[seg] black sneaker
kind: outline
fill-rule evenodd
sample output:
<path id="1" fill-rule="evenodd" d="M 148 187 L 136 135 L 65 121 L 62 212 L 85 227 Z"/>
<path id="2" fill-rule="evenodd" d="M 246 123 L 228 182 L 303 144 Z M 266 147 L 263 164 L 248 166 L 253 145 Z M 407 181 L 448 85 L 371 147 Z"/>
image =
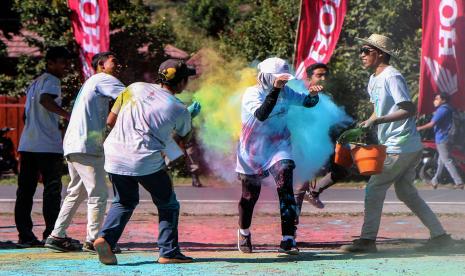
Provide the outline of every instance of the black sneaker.
<path id="1" fill-rule="evenodd" d="M 115 247 L 111 249 L 114 254 L 121 254 L 122 252 L 121 248 L 117 245 L 115 245 Z"/>
<path id="2" fill-rule="evenodd" d="M 444 234 L 430 239 L 423 245 L 415 249 L 416 251 L 421 252 L 429 252 L 440 251 L 445 249 L 449 249 L 454 246 L 453 241 L 453 240 L 449 234 Z"/>
<path id="3" fill-rule="evenodd" d="M 159 257 L 158 262 L 158 263 L 163 264 L 169 264 L 186 263 L 190 263 L 194 261 L 193 258 L 186 256 L 180 252 L 177 253 L 177 254 L 171 257 Z"/>
<path id="4" fill-rule="evenodd" d="M 62 252 L 79 251 L 81 251 L 82 247 L 80 243 L 77 243 L 70 238 L 68 237 L 62 238 L 58 238 L 50 236 L 49 236 L 46 241 L 44 247 L 48 248 Z"/>
<path id="5" fill-rule="evenodd" d="M 88 252 L 92 253 L 96 253 L 96 251 L 94 247 L 93 242 L 87 241 L 83 243 L 82 250 Z"/>
<path id="6" fill-rule="evenodd" d="M 299 253 L 299 249 L 297 248 L 295 240 L 291 239 L 288 239 L 284 241 L 281 241 L 279 250 L 278 251 L 278 252 L 283 253 L 290 255 L 298 255 Z"/>
<path id="7" fill-rule="evenodd" d="M 341 251 L 351 253 L 376 253 L 377 251 L 376 242 L 375 240 L 365 239 L 361 239 L 363 238 L 354 240 L 352 244 L 348 245 L 343 245 L 340 249 Z"/>
<path id="8" fill-rule="evenodd" d="M 65 237 L 70 240 L 71 243 L 76 244 L 80 244 L 80 241 L 76 239 L 74 239 L 70 237 Z"/>
<path id="9" fill-rule="evenodd" d="M 252 253 L 251 232 L 249 235 L 245 236 L 240 233 L 240 231 L 239 229 L 237 233 L 238 241 L 238 250 L 243 253 Z"/>
<path id="10" fill-rule="evenodd" d="M 192 186 L 195 187 L 201 187 L 203 186 L 201 182 L 200 181 L 199 176 L 195 174 L 193 174 L 192 177 Z"/>
<path id="11" fill-rule="evenodd" d="M 34 239 L 26 241 L 21 239 L 19 239 L 17 244 L 15 245 L 19 248 L 23 248 L 38 247 L 44 247 L 44 242 L 42 241 L 37 240 L 39 239 Z"/>
<path id="12" fill-rule="evenodd" d="M 79 240 L 71 238 L 72 237 L 65 236 L 65 238 L 69 240 L 71 243 L 76 244 L 81 244 L 81 242 Z M 43 241 L 45 245 L 46 239 L 46 238 L 43 240 Z M 49 236 L 51 236 L 50 234 Z"/>

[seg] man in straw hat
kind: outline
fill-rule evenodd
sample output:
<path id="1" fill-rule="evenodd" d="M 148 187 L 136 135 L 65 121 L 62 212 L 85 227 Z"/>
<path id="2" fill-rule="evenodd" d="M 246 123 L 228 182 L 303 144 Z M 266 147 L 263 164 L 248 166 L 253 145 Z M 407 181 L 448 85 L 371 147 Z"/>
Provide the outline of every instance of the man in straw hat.
<path id="1" fill-rule="evenodd" d="M 389 64 L 391 56 L 397 57 L 392 40 L 384 35 L 372 34 L 368 39 L 358 39 L 362 44 L 360 51 L 360 57 L 363 67 L 374 72 L 370 77 L 367 89 L 375 110 L 368 120 L 362 122 L 360 126 L 366 128 L 376 127 L 379 143 L 387 146 L 387 154 L 382 173 L 371 177 L 366 186 L 364 221 L 359 239 L 354 240 L 352 244 L 340 247 L 344 252 L 377 252 L 375 241 L 378 233 L 384 200 L 389 187 L 394 183 L 395 191 L 399 199 L 405 203 L 430 231 L 431 239 L 424 245 L 417 250 L 422 251 L 428 251 L 437 250 L 448 246 L 452 243 L 452 239 L 445 231 L 436 216 L 425 202 L 419 195 L 417 190 L 413 184 L 415 177 L 415 168 L 420 160 L 422 148 L 420 136 L 416 130 L 415 121 L 415 107 L 411 100 L 409 91 L 405 80 L 399 71 Z"/>

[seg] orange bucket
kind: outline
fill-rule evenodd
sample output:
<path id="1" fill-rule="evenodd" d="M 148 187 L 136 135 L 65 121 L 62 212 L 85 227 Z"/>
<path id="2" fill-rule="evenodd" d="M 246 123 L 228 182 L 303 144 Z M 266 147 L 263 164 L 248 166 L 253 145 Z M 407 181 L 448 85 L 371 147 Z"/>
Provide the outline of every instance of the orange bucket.
<path id="1" fill-rule="evenodd" d="M 357 146 L 352 149 L 352 153 L 353 159 L 361 175 L 366 175 L 364 176 L 379 174 L 382 172 L 383 167 L 386 156 L 386 146 L 382 145 L 369 145 L 365 146 Z"/>
<path id="2" fill-rule="evenodd" d="M 346 168 L 350 168 L 353 164 L 353 162 L 350 148 L 343 145 L 339 143 L 336 143 L 335 150 L 335 152 L 334 163 L 338 165 L 342 166 Z"/>

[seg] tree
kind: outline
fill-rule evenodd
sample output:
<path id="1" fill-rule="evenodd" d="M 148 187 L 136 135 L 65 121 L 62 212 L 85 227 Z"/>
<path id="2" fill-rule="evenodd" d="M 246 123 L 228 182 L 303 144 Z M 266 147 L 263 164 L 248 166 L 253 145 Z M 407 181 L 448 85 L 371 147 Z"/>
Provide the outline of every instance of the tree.
<path id="1" fill-rule="evenodd" d="M 187 23 L 196 26 L 205 31 L 207 35 L 216 37 L 224 30 L 229 22 L 230 18 L 230 8 L 228 5 L 227 1 L 203 0 L 199 1 L 193 0 L 189 0 L 183 8 L 184 13 L 187 14 Z"/>
<path id="2" fill-rule="evenodd" d="M 175 38 L 170 20 L 163 18 L 152 21 L 151 15 L 152 11 L 141 1 L 119 0 L 121 1 L 109 1 L 110 21 L 110 49 L 116 53 L 127 67 L 122 73 L 121 80 L 128 84 L 132 82 L 143 80 L 145 71 L 154 71 L 164 58 L 163 48 L 166 43 L 173 43 Z M 73 36 L 70 19 L 70 11 L 65 0 L 42 1 L 26 0 L 14 0 L 13 10 L 20 16 L 20 24 L 22 28 L 32 32 L 35 36 L 25 37 L 29 45 L 38 47 L 42 51 L 51 46 L 66 46 L 72 53 L 77 53 L 78 49 Z M 44 61 L 25 56 L 20 58 L 17 64 L 15 76 L 0 76 L 0 91 L 16 96 L 23 94 L 26 87 L 32 79 L 41 73 L 44 68 Z M 79 63 L 77 57 L 73 62 L 70 74 L 63 82 L 64 104 L 72 105 L 72 102 L 82 82 Z"/>
<path id="3" fill-rule="evenodd" d="M 66 1 L 23 1 L 15 0 L 13 6 L 13 10 L 19 15 L 21 28 L 30 31 L 33 35 L 28 35 L 24 37 L 29 45 L 37 47 L 41 52 L 45 52 L 48 47 L 55 46 L 64 46 L 72 52 L 77 52 L 77 46 L 74 41 L 69 19 L 70 11 L 67 7 Z M 22 95 L 30 82 L 44 70 L 45 66 L 44 60 L 33 58 L 26 56 L 20 57 L 16 67 L 16 75 L 10 80 L 11 89 L 7 91 L 9 95 L 16 96 Z M 79 83 L 79 74 L 77 70 L 78 66 L 77 62 L 74 62 L 70 73 L 63 81 L 63 103 L 67 104 L 70 100 L 69 96 L 74 94 Z"/>
<path id="4" fill-rule="evenodd" d="M 366 37 L 373 33 L 380 33 L 390 36 L 401 51 L 401 55 L 398 60 L 392 59 L 393 63 L 404 75 L 415 99 L 418 92 L 419 66 L 419 50 L 421 46 L 421 0 L 350 0 L 348 10 L 337 46 L 329 64 L 332 74 L 331 91 L 336 102 L 345 105 L 348 113 L 357 119 L 365 119 L 371 111 L 371 104 L 367 101 L 366 84 L 370 73 L 362 68 L 358 56 L 358 44 L 354 37 Z M 225 57 L 233 58 L 241 57 L 252 63 L 255 60 L 262 60 L 271 56 L 278 56 L 291 60 L 293 56 L 300 1 L 296 0 L 266 0 L 250 1 L 245 0 L 235 2 L 234 6 L 229 6 L 229 23 L 220 34 L 220 48 Z M 215 23 L 213 18 L 208 17 L 204 18 L 211 21 L 200 24 L 195 24 L 195 28 L 203 28 Z M 197 20 L 191 12 L 185 14 L 191 22 Z M 209 8 L 202 6 L 205 11 Z M 206 4 L 209 0 L 203 0 Z"/>
<path id="5" fill-rule="evenodd" d="M 19 18 L 18 14 L 12 10 L 13 0 L 4 0 L 0 2 L 0 30 L 5 38 L 11 39 L 12 34 L 18 34 L 20 29 Z M 6 45 L 0 40 L 0 57 L 6 57 Z"/>
<path id="6" fill-rule="evenodd" d="M 171 21 L 166 17 L 160 17 L 152 20 L 152 12 L 149 7 L 144 4 L 142 0 L 133 1 L 127 0 L 121 0 L 119 1 L 109 1 L 110 17 L 110 29 L 114 31 L 110 38 L 110 46 L 111 50 L 117 53 L 123 64 L 127 65 L 127 70 L 124 71 L 121 78 L 123 82 L 128 83 L 144 80 L 144 73 L 151 73 L 151 78 L 157 71 L 158 65 L 166 58 L 163 49 L 166 43 L 175 43 L 175 35 Z"/>
<path id="7" fill-rule="evenodd" d="M 121 79 L 127 83 L 141 79 L 145 71 L 154 69 L 164 57 L 163 44 L 176 42 L 178 46 L 190 52 L 194 52 L 207 43 L 219 48 L 226 59 L 245 58 L 249 63 L 272 56 L 279 56 L 292 61 L 299 10 L 299 0 L 243 0 L 221 1 L 205 0 L 195 1 L 121 0 L 110 1 L 111 47 L 128 66 Z M 419 65 L 419 56 L 421 45 L 421 0 L 350 0 L 348 10 L 338 44 L 329 64 L 333 76 L 331 91 L 336 101 L 345 105 L 348 112 L 357 119 L 367 118 L 372 104 L 368 103 L 366 89 L 369 73 L 362 69 L 358 56 L 358 44 L 354 37 L 366 37 L 375 32 L 390 36 L 401 51 L 400 59 L 391 61 L 404 75 L 415 98 L 418 93 Z M 27 38 L 30 44 L 38 46 L 41 50 L 50 45 L 64 45 L 75 52 L 77 48 L 74 42 L 69 20 L 69 11 L 64 0 L 35 1 L 31 0 L 14 0 L 14 11 L 19 15 L 22 26 L 38 34 L 41 39 Z M 0 90 L 15 95 L 20 94 L 28 83 L 43 69 L 43 62 L 24 57 L 18 61 L 16 77 L 0 75 Z M 171 12 L 163 16 L 159 10 L 164 7 L 179 7 L 177 12 Z M 79 67 L 76 63 L 74 69 L 74 81 L 79 80 Z M 77 89 L 78 83 L 69 86 L 74 94 Z M 140 48 L 149 49 L 141 53 Z M 151 18 L 156 13 L 158 17 Z"/>
<path id="8" fill-rule="evenodd" d="M 261 60 L 271 56 L 278 56 L 290 59 L 294 50 L 295 32 L 297 24 L 299 7 L 298 6 L 298 1 L 278 0 L 263 0 L 250 3 L 246 3 L 247 7 L 245 10 L 246 15 L 240 20 L 229 26 L 225 32 L 220 36 L 223 52 L 227 56 L 234 57 L 238 56 L 243 57 L 250 61 L 257 60 Z M 244 4 L 238 6 L 244 8 Z"/>
<path id="9" fill-rule="evenodd" d="M 376 1 L 350 0 L 348 10 L 338 44 L 329 64 L 335 80 L 334 94 L 336 101 L 345 105 L 348 112 L 357 119 L 367 118 L 372 111 L 367 98 L 366 85 L 368 81 L 369 73 L 362 69 L 358 56 L 359 45 L 354 37 L 367 37 L 372 33 L 379 33 L 384 34 L 392 38 L 395 44 L 402 51 L 399 59 L 390 59 L 392 63 L 403 73 L 415 100 L 418 93 L 419 67 L 419 50 L 421 46 L 421 0 L 382 0 Z"/>

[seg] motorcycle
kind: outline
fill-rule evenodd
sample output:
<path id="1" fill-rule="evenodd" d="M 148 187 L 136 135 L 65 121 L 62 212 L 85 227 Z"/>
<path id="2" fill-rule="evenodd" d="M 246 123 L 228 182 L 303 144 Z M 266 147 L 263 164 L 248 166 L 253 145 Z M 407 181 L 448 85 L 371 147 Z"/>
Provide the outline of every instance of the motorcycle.
<path id="1" fill-rule="evenodd" d="M 0 176 L 13 173 L 17 175 L 18 173 L 18 161 L 16 157 L 14 145 L 10 137 L 5 135 L 9 132 L 14 130 L 14 128 L 5 127 L 0 129 Z"/>
<path id="2" fill-rule="evenodd" d="M 439 155 L 437 151 L 436 144 L 433 140 L 425 140 L 421 143 L 423 144 L 423 149 L 422 160 L 417 168 L 418 178 L 426 183 L 430 183 L 435 174 L 437 170 L 437 167 Z M 463 177 L 465 174 L 465 153 L 461 149 L 457 147 L 453 147 L 450 153 L 451 158 L 453 159 L 457 168 Z M 438 178 L 439 183 L 453 183 L 453 181 L 446 169 L 444 169 L 442 175 Z"/>

